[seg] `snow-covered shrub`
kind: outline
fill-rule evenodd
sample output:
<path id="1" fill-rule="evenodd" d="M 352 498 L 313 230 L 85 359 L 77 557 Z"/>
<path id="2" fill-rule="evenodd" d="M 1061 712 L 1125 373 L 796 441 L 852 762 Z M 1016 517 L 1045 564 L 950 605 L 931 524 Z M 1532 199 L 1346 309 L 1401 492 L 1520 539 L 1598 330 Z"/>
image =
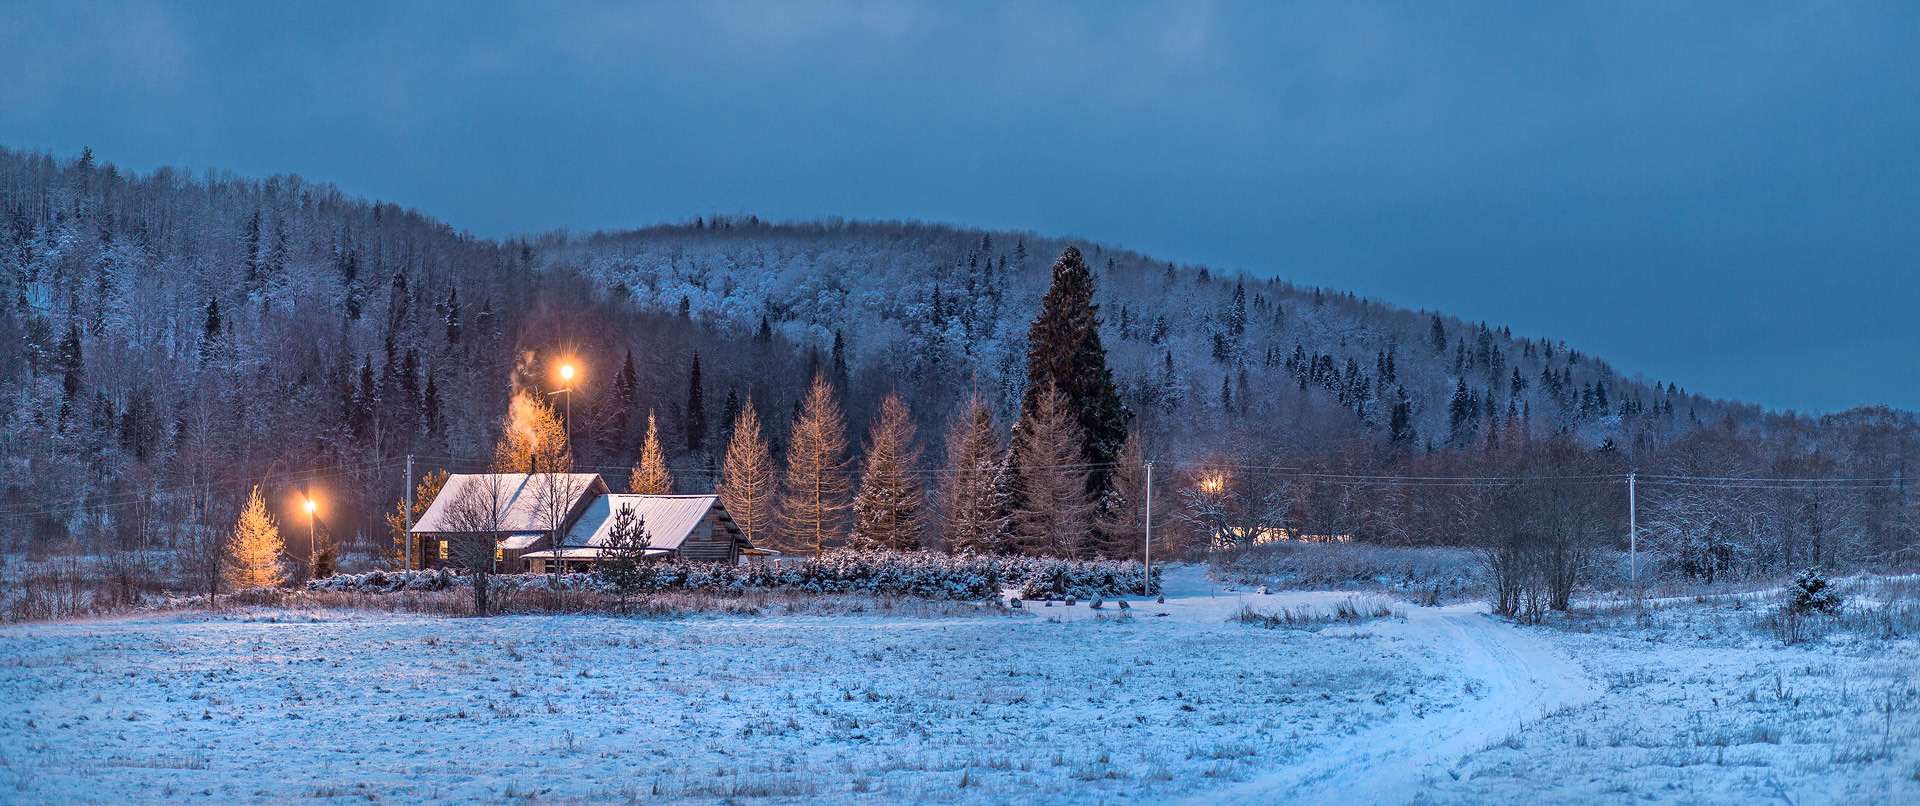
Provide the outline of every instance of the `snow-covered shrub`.
<path id="1" fill-rule="evenodd" d="M 1785 607 L 1802 615 L 1811 613 L 1836 614 L 1842 606 L 1842 595 L 1833 588 L 1822 572 L 1815 568 L 1807 568 L 1786 588 L 1787 598 Z"/>
<path id="2" fill-rule="evenodd" d="M 927 552 L 841 551 L 810 559 L 736 566 L 668 560 L 645 563 L 637 569 L 638 591 L 696 590 L 703 591 L 790 590 L 819 593 L 860 593 L 901 595 L 948 600 L 996 599 L 1004 587 L 1016 587 L 1024 598 L 1116 596 L 1141 593 L 1146 582 L 1145 567 L 1134 561 L 1083 560 Z M 441 590 L 469 584 L 469 578 L 445 569 L 342 575 L 311 582 L 310 590 L 385 593 L 403 590 Z M 550 591 L 557 585 L 562 591 L 612 592 L 604 582 L 587 573 L 498 575 L 491 578 L 492 589 L 501 593 Z"/>
<path id="3" fill-rule="evenodd" d="M 435 591 L 451 589 L 457 585 L 463 586 L 467 584 L 466 578 L 457 575 L 448 568 L 409 571 L 374 571 L 362 574 L 343 574 L 310 581 L 307 590 L 322 591 L 384 593 L 400 591 Z"/>

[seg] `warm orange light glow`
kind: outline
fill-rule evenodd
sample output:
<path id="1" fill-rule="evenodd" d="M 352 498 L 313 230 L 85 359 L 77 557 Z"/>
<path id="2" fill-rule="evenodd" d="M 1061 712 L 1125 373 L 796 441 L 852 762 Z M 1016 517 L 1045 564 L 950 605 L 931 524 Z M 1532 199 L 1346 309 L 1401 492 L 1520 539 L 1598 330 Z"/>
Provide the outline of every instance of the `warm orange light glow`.
<path id="1" fill-rule="evenodd" d="M 1199 486 L 1205 491 L 1209 493 L 1217 493 L 1221 491 L 1224 486 L 1224 479 L 1222 475 L 1217 473 L 1213 473 L 1199 479 Z"/>
<path id="2" fill-rule="evenodd" d="M 575 368 L 570 364 L 566 364 L 561 367 L 560 370 L 561 377 L 565 380 L 571 380 L 575 374 Z"/>
<path id="3" fill-rule="evenodd" d="M 304 503 L 304 508 L 309 514 L 313 514 L 317 509 L 317 502 L 312 499 L 307 499 Z"/>

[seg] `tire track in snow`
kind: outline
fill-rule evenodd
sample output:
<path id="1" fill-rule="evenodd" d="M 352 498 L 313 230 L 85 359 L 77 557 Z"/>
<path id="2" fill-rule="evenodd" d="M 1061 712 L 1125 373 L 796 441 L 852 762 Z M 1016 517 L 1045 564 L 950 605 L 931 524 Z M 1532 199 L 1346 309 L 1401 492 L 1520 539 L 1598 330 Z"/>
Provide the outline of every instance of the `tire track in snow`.
<path id="1" fill-rule="evenodd" d="M 1339 738 L 1301 753 L 1297 763 L 1272 771 L 1227 790 L 1205 793 L 1190 801 L 1196 804 L 1342 803 L 1404 804 L 1414 799 L 1429 778 L 1446 775 L 1461 758 L 1517 731 L 1523 723 L 1565 706 L 1588 702 L 1598 695 L 1598 689 L 1577 663 L 1523 632 L 1479 612 L 1481 607 L 1465 605 L 1439 609 L 1416 609 L 1390 631 L 1433 647 L 1428 667 L 1457 670 L 1480 685 L 1476 694 L 1462 693 L 1463 703 L 1422 718 L 1409 714 L 1372 729 Z"/>

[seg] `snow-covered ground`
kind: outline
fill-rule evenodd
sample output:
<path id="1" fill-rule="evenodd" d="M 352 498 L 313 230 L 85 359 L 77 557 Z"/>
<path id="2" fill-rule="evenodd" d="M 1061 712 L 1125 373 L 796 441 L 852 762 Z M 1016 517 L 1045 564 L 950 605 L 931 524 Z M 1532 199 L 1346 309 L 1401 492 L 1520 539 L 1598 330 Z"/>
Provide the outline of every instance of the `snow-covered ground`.
<path id="1" fill-rule="evenodd" d="M 1858 601 L 1860 616 L 1812 642 L 1787 646 L 1754 625 L 1778 600 L 1778 592 L 1663 600 L 1643 617 L 1627 610 L 1571 619 L 1565 627 L 1527 628 L 1526 633 L 1575 658 L 1605 689 L 1599 696 L 1515 729 L 1459 762 L 1448 778 L 1423 791 L 1422 802 L 1441 804 L 1504 802 L 1571 803 L 1673 802 L 1677 803 L 1920 804 L 1920 641 L 1911 636 L 1887 640 L 1874 614 L 1884 601 Z"/>
<path id="2" fill-rule="evenodd" d="M 1172 570 L 1165 604 L 1133 598 L 1131 610 L 1040 604 L 967 616 L 702 616 L 658 621 L 579 616 L 466 619 L 272 610 L 10 626 L 0 630 L 0 801 L 118 802 L 451 801 L 514 802 L 788 802 L 812 797 L 835 802 L 1101 803 L 1121 800 L 1188 803 L 1750 801 L 1787 793 L 1796 802 L 1900 802 L 1917 784 L 1902 778 L 1914 747 L 1912 642 L 1781 648 L 1743 637 L 1694 640 L 1677 607 L 1643 627 L 1597 626 L 1592 632 L 1512 627 L 1466 604 L 1436 609 L 1397 604 L 1395 617 L 1314 629 L 1265 629 L 1228 620 L 1239 608 L 1330 608 L 1351 594 L 1231 592 L 1193 568 Z M 1871 709 L 1890 702 L 1886 731 Z"/>
<path id="3" fill-rule="evenodd" d="M 966 618 L 709 616 L 663 621 L 574 616 L 453 619 L 376 614 L 258 611 L 226 618 L 186 615 L 6 627 L 0 643 L 0 800 L 91 802 L 281 801 L 371 795 L 383 801 L 510 800 L 530 793 L 542 801 L 785 800 L 812 794 L 842 801 L 1101 802 L 1124 796 L 1160 799 L 1217 788 L 1281 765 L 1322 742 L 1414 713 L 1438 712 L 1460 696 L 1460 680 L 1421 657 L 1426 647 L 1374 631 L 1377 621 L 1310 631 L 1261 629 L 1226 621 L 1241 597 L 1200 593 L 1159 606 L 1137 599 L 1133 609 L 1043 606 Z"/>

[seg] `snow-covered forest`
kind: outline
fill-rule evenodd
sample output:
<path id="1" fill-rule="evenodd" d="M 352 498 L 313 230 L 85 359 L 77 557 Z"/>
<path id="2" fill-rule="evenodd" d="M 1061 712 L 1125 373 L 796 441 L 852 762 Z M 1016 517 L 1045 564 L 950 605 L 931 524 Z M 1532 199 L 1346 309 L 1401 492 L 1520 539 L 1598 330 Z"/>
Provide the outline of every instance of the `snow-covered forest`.
<path id="1" fill-rule="evenodd" d="M 1182 265 L 1106 245 L 1026 232 L 988 232 L 913 222 L 768 222 L 746 215 L 705 216 L 629 231 L 481 240 L 418 212 L 291 176 L 255 179 L 163 169 L 138 176 L 97 157 L 0 150 L 0 504 L 8 550 L 35 554 L 184 548 L 230 526 L 252 485 L 324 489 L 328 506 L 317 529 L 367 553 L 383 548 L 409 454 L 420 473 L 485 464 L 514 390 L 555 391 L 545 363 L 563 355 L 583 368 L 564 399 L 578 465 L 623 476 L 636 460 L 649 411 L 655 413 L 680 492 L 711 490 L 734 418 L 750 396 L 778 459 L 809 378 L 820 369 L 835 382 L 854 434 L 864 434 L 888 391 L 901 393 L 920 429 L 928 474 L 945 461 L 938 434 L 977 390 L 1005 428 L 1017 414 L 1026 380 L 1027 336 L 1056 255 L 1076 245 L 1094 269 L 1107 362 L 1152 461 L 1172 541 L 1209 517 L 1400 545 L 1463 544 L 1475 538 L 1494 492 L 1474 479 L 1574 469 L 1589 475 L 1595 542 L 1626 541 L 1626 472 L 1641 473 L 1638 518 L 1647 547 L 1692 576 L 1779 570 L 1797 563 L 1888 564 L 1911 557 L 1920 520 L 1907 494 L 1905 461 L 1920 432 L 1912 413 L 1877 408 L 1806 417 L 1688 393 L 1683 379 L 1641 379 L 1558 339 L 1217 267 Z M 1222 495 L 1193 495 L 1195 478 L 1225 475 Z"/>

